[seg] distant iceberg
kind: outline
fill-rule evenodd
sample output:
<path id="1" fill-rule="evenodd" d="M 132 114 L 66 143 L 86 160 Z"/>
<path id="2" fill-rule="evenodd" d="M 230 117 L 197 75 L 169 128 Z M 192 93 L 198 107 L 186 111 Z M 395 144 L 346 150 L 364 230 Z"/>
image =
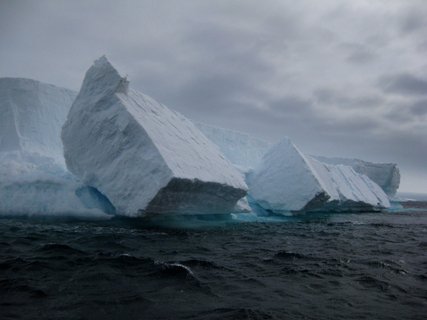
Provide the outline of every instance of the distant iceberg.
<path id="1" fill-rule="evenodd" d="M 246 195 L 247 186 L 242 176 L 222 154 L 216 145 L 206 138 L 192 122 L 180 114 L 171 110 L 149 97 L 130 88 L 127 80 L 121 76 L 104 56 L 96 61 L 87 72 L 80 91 L 72 106 L 62 132 L 65 159 L 69 170 L 84 181 L 87 185 L 95 187 L 108 197 L 120 215 L 135 216 L 150 214 L 220 214 L 232 212 L 238 200 Z"/>
<path id="2" fill-rule="evenodd" d="M 358 159 L 336 158 L 325 157 L 319 156 L 314 156 L 314 158 L 322 162 L 329 164 L 341 164 L 345 165 L 350 166 L 358 173 L 363 174 L 367 176 L 373 181 L 379 185 L 389 197 L 394 197 L 399 187 L 400 181 L 400 172 L 397 164 L 391 163 L 374 163 Z"/>

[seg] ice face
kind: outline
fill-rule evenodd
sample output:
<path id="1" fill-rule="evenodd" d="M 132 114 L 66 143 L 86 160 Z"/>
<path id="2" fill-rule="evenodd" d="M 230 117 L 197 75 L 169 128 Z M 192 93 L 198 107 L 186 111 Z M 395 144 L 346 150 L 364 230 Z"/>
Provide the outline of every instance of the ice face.
<path id="1" fill-rule="evenodd" d="M 302 210 L 307 204 L 311 200 L 323 192 L 321 187 L 311 169 L 308 162 L 302 154 L 292 143 L 289 139 L 285 138 L 278 145 L 274 146 L 267 152 L 262 161 L 248 177 L 249 194 L 262 208 L 275 212 L 281 212 Z"/>
<path id="2" fill-rule="evenodd" d="M 28 79 L 14 78 L 0 78 L 0 108 L 2 115 L 0 118 L 0 152 L 9 151 L 22 151 L 28 153 L 48 156 L 61 164 L 64 164 L 61 139 L 59 134 L 64 123 L 70 107 L 76 95 L 73 91 L 51 85 Z"/>
<path id="3" fill-rule="evenodd" d="M 93 217 L 106 217 L 106 212 L 112 214 L 115 209 L 108 205 L 108 200 L 94 190 L 88 191 L 88 187 L 84 186 L 71 174 L 66 170 L 60 133 L 64 122 L 76 93 L 66 89 L 28 79 L 2 78 L 0 84 L 0 143 L 0 215 L 81 215 Z"/>
<path id="4" fill-rule="evenodd" d="M 356 173 L 351 167 L 340 165 L 327 165 L 302 154 L 287 137 L 269 150 L 258 167 L 248 176 L 249 194 L 264 209 L 277 213 L 294 212 L 304 212 L 324 210 L 347 211 L 362 211 L 372 209 L 389 207 L 388 198 L 380 188 L 366 176 Z"/>
<path id="5" fill-rule="evenodd" d="M 95 187 L 108 197 L 116 208 L 118 214 L 133 216 L 150 213 L 171 213 L 192 214 L 214 213 L 218 214 L 231 212 L 237 201 L 246 194 L 247 187 L 242 176 L 221 153 L 217 146 L 205 137 L 192 122 L 149 97 L 130 88 L 126 79 L 121 77 L 104 56 L 87 71 L 81 90 L 73 104 L 62 132 L 65 159 L 69 170 L 82 179 L 87 185 Z"/>
<path id="6" fill-rule="evenodd" d="M 104 198 L 95 190 L 87 191 L 88 187 L 84 186 L 73 176 L 51 158 L 18 151 L 0 152 L 0 215 L 53 215 L 82 216 L 96 218 L 105 218 L 114 213 L 114 209 L 106 198 Z"/>
<path id="7" fill-rule="evenodd" d="M 400 174 L 399 169 L 396 164 L 392 163 L 374 163 L 361 160 L 357 159 L 335 158 L 324 157 L 318 156 L 314 156 L 314 158 L 322 162 L 329 164 L 341 164 L 345 165 L 350 166 L 358 173 L 363 174 L 367 176 L 373 181 L 381 187 L 388 196 L 393 197 L 396 193 L 400 183 Z"/>
<path id="8" fill-rule="evenodd" d="M 318 161 L 307 155 L 307 158 L 317 175 L 322 186 L 331 197 L 329 207 L 331 211 L 335 210 L 339 211 L 342 209 L 348 211 L 363 211 L 367 210 L 385 208 L 390 206 L 388 198 L 382 189 L 367 176 L 357 173 L 352 167 L 344 165 L 329 165 Z"/>
<path id="9" fill-rule="evenodd" d="M 264 155 L 272 145 L 268 142 L 245 133 L 228 129 L 217 127 L 199 122 L 195 124 L 203 134 L 219 147 L 223 154 L 237 167 L 244 172 L 246 172 L 258 165 Z"/>

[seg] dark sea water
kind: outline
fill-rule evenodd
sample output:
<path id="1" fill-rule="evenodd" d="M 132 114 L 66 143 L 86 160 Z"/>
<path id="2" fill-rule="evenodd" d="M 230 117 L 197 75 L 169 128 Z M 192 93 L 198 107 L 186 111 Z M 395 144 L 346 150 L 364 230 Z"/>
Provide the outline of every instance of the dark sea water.
<path id="1" fill-rule="evenodd" d="M 256 221 L 249 217 L 208 221 L 198 219 L 150 222 L 131 220 L 91 221 L 59 219 L 0 218 L 0 319 L 427 319 L 427 206 L 425 202 L 409 203 L 404 208 L 385 213 L 343 214 L 320 214 L 295 218 L 260 218 Z"/>

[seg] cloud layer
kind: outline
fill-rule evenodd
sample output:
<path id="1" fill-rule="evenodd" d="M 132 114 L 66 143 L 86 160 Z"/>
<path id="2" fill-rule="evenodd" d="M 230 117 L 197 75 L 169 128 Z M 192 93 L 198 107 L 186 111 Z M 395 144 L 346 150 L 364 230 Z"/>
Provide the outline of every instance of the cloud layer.
<path id="1" fill-rule="evenodd" d="M 88 66 L 100 55 L 105 54 L 124 72 L 128 74 L 133 86 L 186 115 L 197 120 L 250 132 L 274 142 L 288 134 L 305 152 L 324 155 L 357 157 L 375 161 L 398 162 L 403 172 L 402 190 L 427 192 L 427 21 L 427 4 L 424 0 L 292 1 L 168 1 L 42 1 L 1 1 L 0 6 L 0 76 L 16 76 L 33 78 L 77 90 Z"/>

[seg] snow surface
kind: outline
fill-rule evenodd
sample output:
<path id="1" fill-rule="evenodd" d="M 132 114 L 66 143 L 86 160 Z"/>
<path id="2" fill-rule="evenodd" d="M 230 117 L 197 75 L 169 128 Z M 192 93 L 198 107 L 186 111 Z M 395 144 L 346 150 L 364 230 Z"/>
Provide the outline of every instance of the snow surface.
<path id="1" fill-rule="evenodd" d="M 252 136 L 249 134 L 237 131 L 214 126 L 203 123 L 195 122 L 196 126 L 214 143 L 218 146 L 224 155 L 240 170 L 244 172 L 247 172 L 258 165 L 264 155 L 272 145 L 268 142 Z"/>
<path id="2" fill-rule="evenodd" d="M 47 84 L 42 83 L 34 80 L 18 78 L 0 78 L 0 108 L 2 115 L 0 118 L 0 152 L 9 151 L 24 151 L 28 153 L 48 156 L 63 165 L 64 163 L 62 152 L 62 144 L 60 136 L 62 125 L 65 121 L 70 107 L 76 95 L 73 91 Z"/>
<path id="3" fill-rule="evenodd" d="M 0 110 L 2 114 L 0 122 L 0 215 L 82 215 L 94 217 L 105 217 L 104 210 L 110 213 L 114 210 L 97 191 L 82 185 L 79 181 L 66 170 L 60 137 L 61 129 L 70 108 L 75 95 L 72 91 L 29 79 L 7 78 L 0 78 Z"/>
<path id="4" fill-rule="evenodd" d="M 169 109 L 151 98 L 128 87 L 129 82 L 118 73 L 105 57 L 100 57 L 87 72 L 80 91 L 73 104 L 62 132 L 65 159 L 69 170 L 82 179 L 87 185 L 95 187 L 108 197 L 116 208 L 118 214 L 133 216 L 148 213 L 230 213 L 239 199 L 245 196 L 247 187 L 242 176 L 221 153 L 217 146 L 202 134 L 193 123 L 180 114 Z"/>
<path id="5" fill-rule="evenodd" d="M 351 167 L 342 165 L 328 165 L 302 154 L 298 149 L 289 139 L 285 138 L 267 152 L 259 166 L 250 173 L 247 180 L 249 187 L 249 196 L 263 208 L 276 213 L 317 211 L 321 210 L 352 211 L 361 211 L 379 208 L 389 207 L 388 197 L 381 188 L 366 176 L 356 173 Z"/>
<path id="6" fill-rule="evenodd" d="M 391 197 L 395 196 L 400 183 L 400 174 L 399 169 L 396 164 L 392 163 L 374 163 L 357 159 L 337 158 L 333 158 L 318 156 L 312 156 L 316 159 L 322 162 L 329 164 L 341 164 L 345 165 L 350 166 L 358 173 L 363 174 L 367 176 L 381 187 L 387 195 Z"/>

